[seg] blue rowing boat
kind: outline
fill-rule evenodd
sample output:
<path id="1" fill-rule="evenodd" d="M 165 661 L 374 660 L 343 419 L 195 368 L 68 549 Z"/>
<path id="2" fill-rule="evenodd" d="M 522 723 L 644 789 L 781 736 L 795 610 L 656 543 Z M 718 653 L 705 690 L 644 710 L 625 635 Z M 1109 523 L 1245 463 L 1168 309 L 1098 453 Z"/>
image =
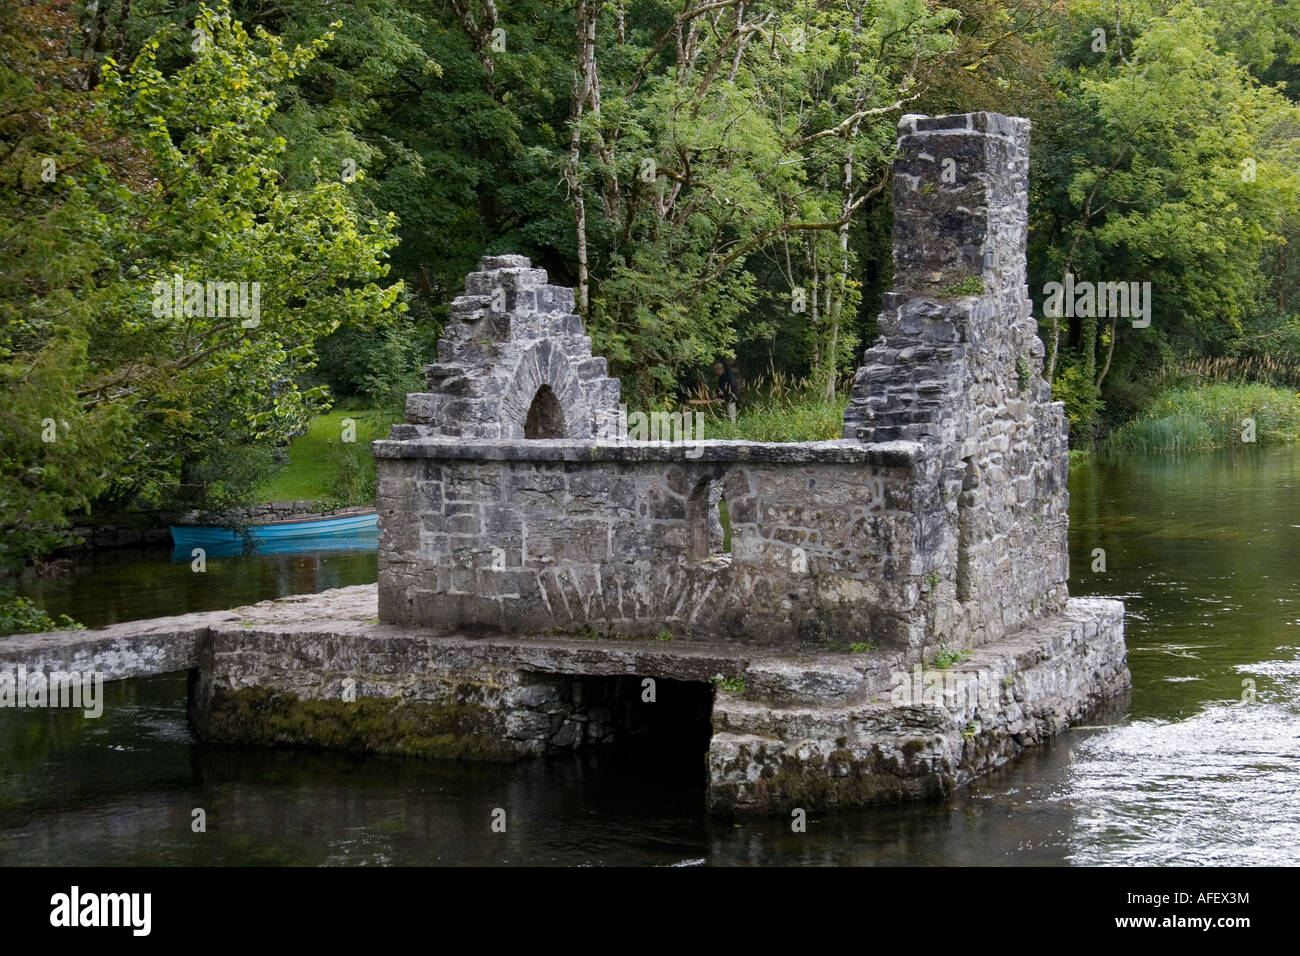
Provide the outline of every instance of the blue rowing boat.
<path id="1" fill-rule="evenodd" d="M 372 511 L 302 520 L 287 520 L 247 526 L 243 533 L 233 527 L 174 525 L 169 528 L 176 549 L 197 547 L 208 548 L 219 548 L 235 544 L 242 545 L 246 536 L 258 543 L 274 544 L 296 542 L 306 539 L 346 536 L 368 536 L 377 531 L 377 512 Z"/>

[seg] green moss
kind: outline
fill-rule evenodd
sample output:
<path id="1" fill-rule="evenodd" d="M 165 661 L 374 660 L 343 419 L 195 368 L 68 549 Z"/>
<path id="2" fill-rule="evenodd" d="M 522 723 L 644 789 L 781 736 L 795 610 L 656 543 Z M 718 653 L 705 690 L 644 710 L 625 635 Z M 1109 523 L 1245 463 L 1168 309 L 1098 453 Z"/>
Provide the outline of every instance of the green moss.
<path id="1" fill-rule="evenodd" d="M 804 808 L 869 805 L 896 802 L 905 798 L 947 796 L 955 789 L 955 783 L 950 774 L 938 773 L 915 778 L 905 778 L 847 749 L 835 749 L 825 758 L 817 757 L 804 761 L 786 757 L 774 772 L 768 771 L 754 785 L 754 794 L 760 805 L 772 809 L 798 806 Z"/>
<path id="2" fill-rule="evenodd" d="M 953 282 L 942 290 L 939 294 L 941 298 L 952 298 L 981 295 L 986 291 L 982 278 L 978 275 L 971 275 L 961 280 Z"/>
<path id="3" fill-rule="evenodd" d="M 602 635 L 591 626 L 587 626 L 580 629 L 566 628 L 561 626 L 557 626 L 550 629 L 546 632 L 547 636 L 575 638 L 587 640 L 596 640 L 600 639 Z"/>
<path id="4" fill-rule="evenodd" d="M 710 679 L 716 686 L 727 692 L 738 694 L 743 694 L 745 689 L 745 682 L 743 676 L 738 676 L 730 678 L 725 678 L 720 675 L 717 675 Z"/>
<path id="5" fill-rule="evenodd" d="M 869 642 L 856 642 L 849 645 L 850 652 L 855 653 L 867 653 L 875 649 L 873 644 Z"/>
<path id="6" fill-rule="evenodd" d="M 1021 393 L 1028 391 L 1031 379 L 1031 375 L 1027 359 L 1022 355 L 1017 358 L 1015 367 L 1017 377 L 1018 389 Z"/>
<path id="7" fill-rule="evenodd" d="M 301 699 L 293 693 L 261 688 L 219 691 L 199 715 L 198 730 L 204 738 L 229 743 L 308 747 L 360 752 L 477 760 L 508 760 L 517 755 L 511 746 L 491 732 L 498 717 L 493 711 L 476 704 L 416 701 L 360 697 L 356 701 Z"/>
<path id="8" fill-rule="evenodd" d="M 935 656 L 933 666 L 940 670 L 947 669 L 954 664 L 967 660 L 972 656 L 973 652 L 968 649 L 951 648 L 943 644 Z"/>

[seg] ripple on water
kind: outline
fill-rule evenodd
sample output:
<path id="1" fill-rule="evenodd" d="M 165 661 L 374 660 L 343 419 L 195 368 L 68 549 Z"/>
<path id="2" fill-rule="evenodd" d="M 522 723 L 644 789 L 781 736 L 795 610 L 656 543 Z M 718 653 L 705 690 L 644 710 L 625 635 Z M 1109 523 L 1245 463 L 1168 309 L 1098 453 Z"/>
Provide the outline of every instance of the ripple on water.
<path id="1" fill-rule="evenodd" d="M 1200 713 L 1178 723 L 1139 719 L 1076 744 L 1081 760 L 1071 766 L 1069 791 L 1061 796 L 1079 805 L 1068 858 L 1078 864 L 1293 865 L 1300 863 L 1300 734 L 1294 711 L 1295 694 L 1281 694 L 1274 700 L 1212 704 Z M 1270 676 L 1300 676 L 1300 662 L 1273 662 L 1253 668 L 1254 672 L 1274 671 Z"/>

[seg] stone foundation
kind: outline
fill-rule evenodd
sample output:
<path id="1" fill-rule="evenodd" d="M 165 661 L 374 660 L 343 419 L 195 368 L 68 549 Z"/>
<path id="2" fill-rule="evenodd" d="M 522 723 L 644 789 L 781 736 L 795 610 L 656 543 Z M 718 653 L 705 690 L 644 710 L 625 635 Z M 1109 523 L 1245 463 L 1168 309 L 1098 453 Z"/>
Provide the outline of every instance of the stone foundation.
<path id="1" fill-rule="evenodd" d="M 1123 635 L 1123 606 L 1119 602 L 1072 599 L 1064 613 L 1021 630 L 1013 637 L 983 646 L 968 659 L 942 671 L 916 662 L 910 671 L 900 671 L 887 690 L 784 707 L 725 696 L 714 709 L 714 731 L 709 752 L 709 801 L 712 812 L 775 811 L 795 806 L 836 807 L 945 796 L 1060 731 L 1130 685 Z"/>
<path id="2" fill-rule="evenodd" d="M 783 812 L 945 795 L 1060 730 L 1128 686 L 1120 602 L 1072 599 L 1064 612 L 976 650 L 970 658 L 943 671 L 915 653 L 881 651 L 789 654 L 760 647 L 644 639 L 598 640 L 523 635 L 474 639 L 376 624 L 376 590 L 364 585 L 226 611 L 130 623 L 96 630 L 0 639 L 0 671 L 96 670 L 113 680 L 184 668 L 190 670 L 190 717 L 199 735 L 213 742 L 318 748 L 451 759 L 508 760 L 596 747 L 627 746 L 651 737 L 699 754 L 713 813 Z"/>

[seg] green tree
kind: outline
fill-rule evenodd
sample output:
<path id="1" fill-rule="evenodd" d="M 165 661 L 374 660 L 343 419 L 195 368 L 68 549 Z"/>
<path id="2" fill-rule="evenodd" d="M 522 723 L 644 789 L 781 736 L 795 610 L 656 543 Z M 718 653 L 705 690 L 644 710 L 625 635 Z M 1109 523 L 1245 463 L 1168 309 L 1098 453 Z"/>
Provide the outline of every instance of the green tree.
<path id="1" fill-rule="evenodd" d="M 88 114 L 70 111 L 82 125 L 55 191 L 20 194 L 15 204 L 45 211 L 13 226 L 13 259 L 40 282 L 0 286 L 7 320 L 0 358 L 1 407 L 15 420 L 0 436 L 5 523 L 29 530 L 28 537 L 5 537 L 8 558 L 32 553 L 32 536 L 55 529 L 92 498 L 111 504 L 176 503 L 188 479 L 220 472 L 216 465 L 242 447 L 286 441 L 328 399 L 324 389 L 299 384 L 314 362 L 314 344 L 345 320 L 365 326 L 383 325 L 398 307 L 401 284 L 381 284 L 389 269 L 384 259 L 396 242 L 394 217 L 361 218 L 346 193 L 351 185 L 320 173 L 300 190 L 285 184 L 284 139 L 274 131 L 277 87 L 300 73 L 330 38 L 291 48 L 261 29 L 252 39 L 226 8 L 202 8 L 190 33 L 192 60 L 168 74 L 157 63 L 166 34 L 149 39 L 129 69 L 105 58 L 102 87 L 91 94 Z M 208 283 L 243 283 L 252 312 L 240 313 Z M 58 421 L 59 441 L 43 441 L 41 421 Z M 171 296 L 177 278 L 193 284 L 179 302 Z M 223 473 L 221 504 L 232 500 L 231 473 Z"/>
<path id="2" fill-rule="evenodd" d="M 1121 369 L 1121 378 L 1140 375 L 1176 355 L 1217 354 L 1232 347 L 1254 318 L 1266 280 L 1259 263 L 1281 236 L 1278 230 L 1300 195 L 1294 159 L 1297 112 L 1277 90 L 1262 86 L 1233 55 L 1218 48 L 1214 20 L 1197 3 L 1185 2 L 1117 24 L 1108 4 L 1079 4 L 1061 24 L 1062 69 L 1057 77 L 1064 97 L 1050 124 L 1039 125 L 1031 274 L 1037 282 L 1064 281 L 1067 273 L 1091 282 L 1150 281 L 1152 294 L 1151 326 L 1141 330 L 1114 316 L 1044 317 L 1048 377 L 1072 370 L 1062 383 L 1078 438 L 1088 440 L 1096 430 L 1108 376 Z"/>

